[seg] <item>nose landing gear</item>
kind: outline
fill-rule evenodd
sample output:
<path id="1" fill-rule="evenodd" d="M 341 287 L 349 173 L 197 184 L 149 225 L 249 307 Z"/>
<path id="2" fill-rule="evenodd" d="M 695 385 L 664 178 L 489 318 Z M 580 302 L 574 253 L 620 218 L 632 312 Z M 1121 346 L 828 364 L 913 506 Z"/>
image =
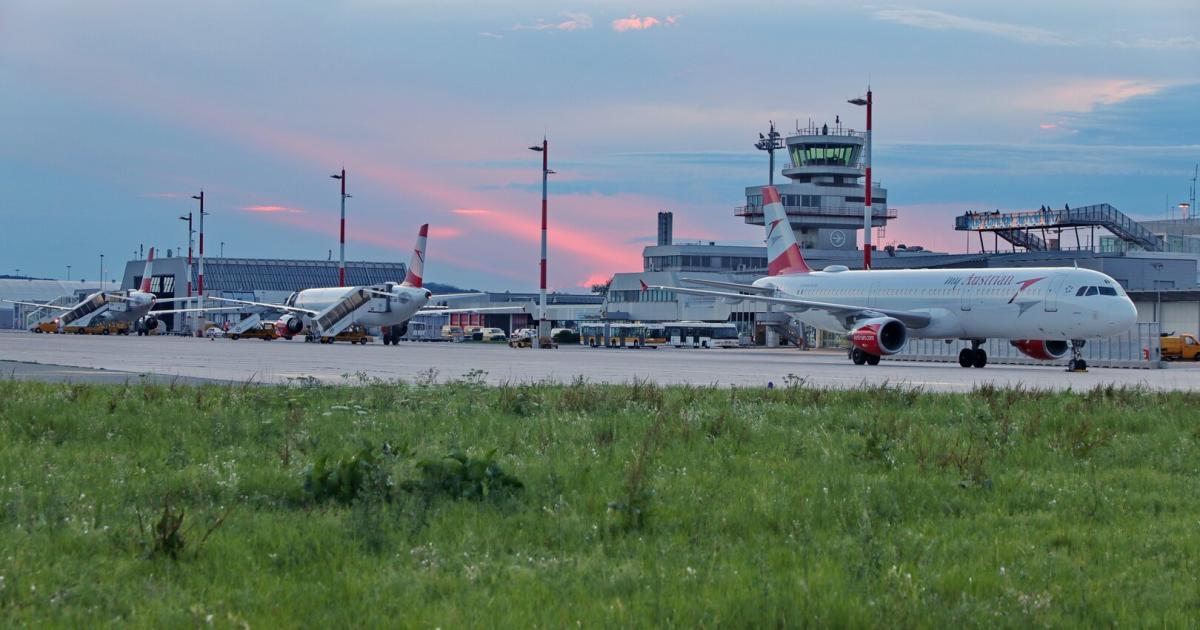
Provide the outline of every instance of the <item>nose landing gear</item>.
<path id="1" fill-rule="evenodd" d="M 1067 370 L 1069 372 L 1087 372 L 1087 363 L 1082 357 L 1082 350 L 1086 342 L 1085 340 L 1071 340 L 1071 348 L 1072 358 L 1069 360 Z"/>
<path id="2" fill-rule="evenodd" d="M 979 347 L 987 340 L 971 340 L 972 347 L 962 349 L 959 354 L 959 363 L 961 367 L 968 368 L 972 367 L 979 368 L 986 367 L 988 359 L 986 351 Z"/>

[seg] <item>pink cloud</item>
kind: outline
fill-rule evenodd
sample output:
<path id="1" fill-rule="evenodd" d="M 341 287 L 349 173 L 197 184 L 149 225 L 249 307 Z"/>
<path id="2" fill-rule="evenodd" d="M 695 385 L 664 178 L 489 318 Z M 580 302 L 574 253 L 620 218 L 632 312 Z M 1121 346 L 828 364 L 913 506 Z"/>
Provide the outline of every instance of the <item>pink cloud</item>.
<path id="1" fill-rule="evenodd" d="M 240 208 L 241 211 L 256 213 L 300 213 L 305 212 L 301 209 L 277 205 L 254 205 Z"/>
<path id="2" fill-rule="evenodd" d="M 617 32 L 624 32 L 632 30 L 646 30 L 656 26 L 673 26 L 677 24 L 680 16 L 668 16 L 661 20 L 653 16 L 639 17 L 632 13 L 630 17 L 617 19 L 612 22 L 612 29 Z"/>
<path id="3" fill-rule="evenodd" d="M 1058 128 L 1058 125 L 1055 123 L 1041 123 L 1038 127 L 1044 130 L 1050 130 Z"/>
<path id="4" fill-rule="evenodd" d="M 489 210 L 478 208 L 457 208 L 451 211 L 459 215 L 474 216 L 488 214 Z"/>

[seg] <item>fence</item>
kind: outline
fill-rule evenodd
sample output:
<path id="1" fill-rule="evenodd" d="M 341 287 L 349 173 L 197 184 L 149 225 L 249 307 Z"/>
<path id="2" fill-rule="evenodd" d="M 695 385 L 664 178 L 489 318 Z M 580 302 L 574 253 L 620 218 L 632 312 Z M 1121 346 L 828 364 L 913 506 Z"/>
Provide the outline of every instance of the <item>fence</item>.
<path id="1" fill-rule="evenodd" d="M 1123 335 L 1099 340 L 1089 340 L 1083 349 L 1082 356 L 1091 367 L 1108 367 L 1154 369 L 1163 367 L 1161 359 L 1160 324 L 1156 323 L 1140 323 Z M 969 347 L 969 342 L 957 340 L 947 344 L 945 340 L 925 339 L 910 339 L 903 352 L 883 358 L 891 360 L 914 361 L 957 362 L 960 349 Z M 989 364 L 1039 365 L 1065 365 L 1070 358 L 1069 352 L 1061 361 L 1041 361 L 1026 356 L 1006 340 L 989 340 L 981 347 L 987 352 Z"/>

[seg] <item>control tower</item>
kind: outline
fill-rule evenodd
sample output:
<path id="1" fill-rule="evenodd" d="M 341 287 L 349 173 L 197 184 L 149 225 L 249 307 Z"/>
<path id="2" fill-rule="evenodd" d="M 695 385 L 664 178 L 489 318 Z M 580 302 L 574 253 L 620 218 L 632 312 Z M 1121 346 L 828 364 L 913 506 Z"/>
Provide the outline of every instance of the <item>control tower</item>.
<path id="1" fill-rule="evenodd" d="M 862 157 L 866 135 L 843 127 L 839 123 L 832 127 L 827 124 L 819 126 L 811 124 L 806 128 L 797 128 L 795 134 L 787 137 L 784 144 L 791 162 L 783 166 L 782 174 L 789 180 L 777 186 L 787 214 L 800 246 L 809 250 L 857 250 L 857 232 L 864 227 L 864 185 L 860 180 L 864 175 Z M 745 188 L 746 204 L 734 209 L 735 216 L 743 217 L 747 224 L 764 225 L 761 185 Z M 887 208 L 886 190 L 876 180 L 872 192 L 872 226 L 885 227 L 888 220 L 896 217 L 895 211 Z"/>

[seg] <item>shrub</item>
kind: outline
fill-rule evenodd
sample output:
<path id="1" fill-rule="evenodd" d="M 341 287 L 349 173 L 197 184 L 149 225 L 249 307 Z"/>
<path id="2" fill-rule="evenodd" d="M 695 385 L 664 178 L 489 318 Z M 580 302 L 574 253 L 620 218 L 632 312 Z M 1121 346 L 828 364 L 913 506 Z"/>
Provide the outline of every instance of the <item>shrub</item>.
<path id="1" fill-rule="evenodd" d="M 362 494 L 368 491 L 386 497 L 388 488 L 392 485 L 392 480 L 380 464 L 372 449 L 366 448 L 357 453 L 330 463 L 328 456 L 323 456 L 304 470 L 304 490 L 313 501 L 320 502 L 332 499 L 347 506 Z"/>
<path id="2" fill-rule="evenodd" d="M 419 461 L 416 466 L 420 475 L 419 479 L 406 481 L 400 486 L 406 490 L 422 495 L 429 500 L 440 495 L 456 499 L 464 498 L 480 500 L 499 493 L 506 493 L 522 489 L 524 485 L 520 480 L 504 472 L 495 460 L 493 449 L 480 458 L 474 458 L 460 452 L 453 452 L 440 459 L 427 459 Z"/>

